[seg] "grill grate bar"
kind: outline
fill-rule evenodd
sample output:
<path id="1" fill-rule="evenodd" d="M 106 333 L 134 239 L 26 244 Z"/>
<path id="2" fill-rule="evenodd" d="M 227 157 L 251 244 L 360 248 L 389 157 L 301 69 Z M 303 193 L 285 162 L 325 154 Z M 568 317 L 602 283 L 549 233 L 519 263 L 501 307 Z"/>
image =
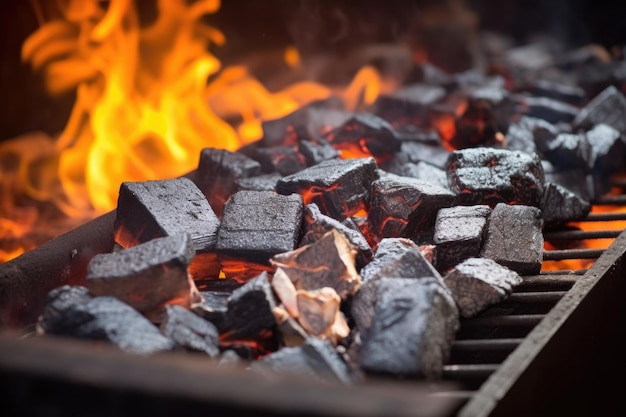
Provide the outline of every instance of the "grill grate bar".
<path id="1" fill-rule="evenodd" d="M 616 238 L 621 232 L 621 230 L 608 230 L 594 231 L 572 230 L 566 230 L 568 231 L 548 232 L 544 234 L 544 238 L 549 241 L 552 240 L 576 240 L 593 239 Z"/>
<path id="2" fill-rule="evenodd" d="M 463 326 L 479 327 L 486 326 L 484 327 L 497 326 L 533 326 L 540 322 L 544 318 L 545 314 L 521 314 L 519 315 L 489 316 L 472 318 L 463 320 Z"/>
<path id="3" fill-rule="evenodd" d="M 618 195 L 609 195 L 601 197 L 595 201 L 594 200 L 594 204 L 601 205 L 626 205 L 626 194 L 620 194 Z"/>
<path id="4" fill-rule="evenodd" d="M 500 339 L 473 339 L 457 340 L 453 342 L 453 349 L 460 351 L 488 351 L 513 350 L 524 340 L 521 338 L 502 338 Z"/>
<path id="5" fill-rule="evenodd" d="M 500 365 L 498 364 L 454 364 L 450 365 L 444 365 L 442 377 L 452 379 L 487 379 L 491 374 L 497 370 Z"/>
<path id="6" fill-rule="evenodd" d="M 543 291 L 541 292 L 514 292 L 501 304 L 508 303 L 535 303 L 556 302 L 560 300 L 568 291 Z"/>
<path id="7" fill-rule="evenodd" d="M 544 261 L 556 260 L 575 259 L 596 259 L 601 256 L 605 249 L 564 249 L 560 250 L 552 250 L 544 251 L 543 258 Z"/>
<path id="8" fill-rule="evenodd" d="M 514 290 L 528 290 L 539 287 L 561 287 L 565 286 L 570 287 L 577 282 L 581 275 L 571 274 L 547 274 L 545 275 L 541 275 L 524 277 L 522 282 Z"/>
<path id="9" fill-rule="evenodd" d="M 606 212 L 602 213 L 591 213 L 583 220 L 581 220 L 585 222 L 590 221 L 619 221 L 626 220 L 626 212 Z"/>

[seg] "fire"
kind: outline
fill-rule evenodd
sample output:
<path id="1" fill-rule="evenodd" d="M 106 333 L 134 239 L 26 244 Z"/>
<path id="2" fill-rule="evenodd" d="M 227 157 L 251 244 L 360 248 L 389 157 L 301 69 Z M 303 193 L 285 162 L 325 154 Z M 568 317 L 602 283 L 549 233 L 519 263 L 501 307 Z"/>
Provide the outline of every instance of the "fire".
<path id="1" fill-rule="evenodd" d="M 141 21 L 137 3 L 132 0 L 60 0 L 55 3 L 62 18 L 47 21 L 22 44 L 22 59 L 43 75 L 47 89 L 52 95 L 76 90 L 76 101 L 65 127 L 58 137 L 50 138 L 45 135 L 29 135 L 27 140 L 16 139 L 0 146 L 0 160 L 8 159 L 17 166 L 15 175 L 1 181 L 2 190 L 10 189 L 2 199 L 0 215 L 0 238 L 16 238 L 33 229 L 38 214 L 32 215 L 32 206 L 24 214 L 18 210 L 14 195 L 22 195 L 35 201 L 49 203 L 77 224 L 115 208 L 120 182 L 170 178 L 184 175 L 196 168 L 201 148 L 212 147 L 233 150 L 261 138 L 261 121 L 281 117 L 312 101 L 336 94 L 345 101 L 347 108 L 352 110 L 373 103 L 384 85 L 375 69 L 363 67 L 348 86 L 332 88 L 307 79 L 272 93 L 241 65 L 224 68 L 210 49 L 226 42 L 225 36 L 217 29 L 204 22 L 202 17 L 219 12 L 220 0 L 156 0 L 156 17 L 148 24 Z M 290 47 L 285 52 L 284 60 L 292 68 L 298 68 L 301 59 L 296 48 Z M 28 249 L 0 252 L 0 261 L 5 261 Z M 40 16 L 52 5 L 34 2 L 35 12 Z"/>

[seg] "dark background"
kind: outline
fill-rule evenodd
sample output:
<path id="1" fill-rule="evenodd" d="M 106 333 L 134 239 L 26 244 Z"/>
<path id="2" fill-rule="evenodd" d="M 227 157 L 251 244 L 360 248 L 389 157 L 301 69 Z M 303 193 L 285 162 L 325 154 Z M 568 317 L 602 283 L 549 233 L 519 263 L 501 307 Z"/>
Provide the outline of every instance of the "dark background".
<path id="1" fill-rule="evenodd" d="M 433 0 L 415 0 L 356 1 L 350 0 L 319 1 L 307 0 L 223 0 L 220 10 L 208 19 L 226 34 L 227 45 L 213 52 L 226 64 L 247 51 L 260 51 L 294 43 L 302 53 L 314 53 L 318 51 L 347 51 L 357 42 L 388 41 L 401 37 L 411 26 L 411 19 Z M 626 44 L 626 26 L 622 23 L 626 15 L 626 2 L 570 0 L 469 0 L 464 3 L 478 13 L 481 28 L 506 33 L 519 42 L 540 31 L 554 36 L 571 46 L 598 43 L 607 47 Z M 74 101 L 72 94 L 61 97 L 52 98 L 45 93 L 39 80 L 19 58 L 22 41 L 38 27 L 30 1 L 0 1 L 0 54 L 2 61 L 0 68 L 0 141 L 34 130 L 41 130 L 51 133 L 59 132 L 64 126 Z M 149 21 L 152 0 L 138 0 Z"/>

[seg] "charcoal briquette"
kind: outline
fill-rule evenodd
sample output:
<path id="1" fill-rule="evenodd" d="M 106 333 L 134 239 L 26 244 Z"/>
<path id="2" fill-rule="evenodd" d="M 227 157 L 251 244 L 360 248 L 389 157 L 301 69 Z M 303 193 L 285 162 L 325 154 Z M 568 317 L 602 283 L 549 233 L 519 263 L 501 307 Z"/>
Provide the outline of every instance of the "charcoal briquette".
<path id="1" fill-rule="evenodd" d="M 168 305 L 165 309 L 165 313 L 160 324 L 160 330 L 165 336 L 174 341 L 177 346 L 192 351 L 203 352 L 212 357 L 216 357 L 220 354 L 219 345 L 219 335 L 217 327 L 188 309 L 177 305 Z"/>

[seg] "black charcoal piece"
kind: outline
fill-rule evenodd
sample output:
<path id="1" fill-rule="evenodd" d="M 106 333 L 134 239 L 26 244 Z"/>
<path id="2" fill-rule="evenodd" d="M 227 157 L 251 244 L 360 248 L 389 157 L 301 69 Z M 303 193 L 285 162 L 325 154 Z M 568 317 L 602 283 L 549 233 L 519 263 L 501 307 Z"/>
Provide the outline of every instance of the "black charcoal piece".
<path id="1" fill-rule="evenodd" d="M 601 123 L 586 132 L 586 139 L 589 146 L 589 152 L 587 162 L 591 172 L 596 176 L 606 179 L 612 175 L 624 169 L 626 161 L 626 143 L 621 133 L 610 125 Z"/>
<path id="2" fill-rule="evenodd" d="M 544 240 L 542 232 L 543 226 L 541 210 L 535 207 L 520 205 L 508 205 L 500 202 L 493 209 L 488 221 L 487 230 L 481 254 L 482 257 L 489 258 L 517 272 L 521 275 L 539 274 L 543 260 L 543 246 Z"/>
<path id="3" fill-rule="evenodd" d="M 357 251 L 356 259 L 356 266 L 358 270 L 371 261 L 373 253 L 371 248 L 367 240 L 359 228 L 353 223 L 353 227 L 349 227 L 344 223 L 323 214 L 314 202 L 305 206 L 304 223 L 304 234 L 301 240 L 300 246 L 311 244 L 323 237 L 328 232 L 335 229 L 342 233 L 350 242 Z"/>
<path id="4" fill-rule="evenodd" d="M 448 360 L 453 340 L 460 325 L 458 308 L 446 287 L 442 285 L 440 280 L 433 278 L 425 278 L 417 280 L 408 278 L 381 278 L 377 293 L 377 302 L 371 328 L 363 340 L 358 359 L 361 368 L 368 373 L 416 376 L 435 381 L 441 377 L 444 365 Z"/>
<path id="5" fill-rule="evenodd" d="M 257 148 L 254 156 L 256 160 L 260 162 L 263 172 L 269 173 L 273 172 L 277 172 L 283 176 L 295 173 L 307 167 L 308 165 L 306 161 L 305 156 L 300 153 L 296 145 L 285 145 L 285 146 L 261 147 Z"/>
<path id="6" fill-rule="evenodd" d="M 162 334 L 156 326 L 135 309 L 115 297 L 105 296 L 89 298 L 85 296 L 85 290 L 79 287 L 63 286 L 51 291 L 48 295 L 38 325 L 38 333 L 43 334 L 74 337 L 84 339 L 109 342 L 121 349 L 128 352 L 140 354 L 149 354 L 174 349 L 174 343 Z"/>
<path id="7" fill-rule="evenodd" d="M 356 251 L 346 236 L 335 228 L 324 234 L 321 238 L 308 245 L 302 246 L 295 250 L 274 255 L 270 261 L 273 266 L 280 267 L 294 284 L 297 290 L 313 291 L 326 287 L 333 288 L 342 299 L 354 294 L 360 286 L 361 278 L 356 270 L 355 255 Z"/>
<path id="8" fill-rule="evenodd" d="M 579 112 L 573 122 L 574 126 L 587 130 L 600 123 L 606 124 L 616 129 L 621 133 L 626 133 L 626 96 L 614 86 L 610 85 L 588 102 Z"/>
<path id="9" fill-rule="evenodd" d="M 417 83 L 402 88 L 392 94 L 384 94 L 379 96 L 373 105 L 373 112 L 378 116 L 390 123 L 395 129 L 402 130 L 402 126 L 413 125 L 422 126 L 426 124 L 427 107 L 441 98 L 446 94 L 446 90 L 440 86 Z"/>
<path id="10" fill-rule="evenodd" d="M 275 189 L 276 182 L 284 176 L 280 174 L 276 172 L 272 173 L 262 174 L 247 178 L 243 178 L 236 181 L 238 191 L 242 190 L 259 191 L 274 191 Z"/>
<path id="11" fill-rule="evenodd" d="M 478 257 L 480 253 L 487 220 L 491 212 L 491 208 L 486 205 L 477 205 L 473 206 L 459 206 L 440 209 L 437 216 L 433 241 L 436 245 L 436 259 L 435 263 L 439 271 L 445 271 L 466 259 L 472 257 Z"/>
<path id="12" fill-rule="evenodd" d="M 394 166 L 389 172 L 400 176 L 409 177 L 425 181 L 438 186 L 448 188 L 447 174 L 445 170 L 427 162 L 420 161 L 416 163 L 410 162 L 403 163 L 403 164 Z"/>
<path id="13" fill-rule="evenodd" d="M 501 202 L 535 206 L 539 206 L 543 197 L 544 179 L 544 171 L 540 160 L 536 154 L 527 154 L 523 152 L 491 148 L 470 148 L 451 152 L 446 169 L 450 187 L 457 195 L 460 205 L 475 205 L 486 204 L 492 207 Z"/>
<path id="14" fill-rule="evenodd" d="M 281 194 L 286 195 L 297 193 L 302 195 L 305 204 L 316 203 L 323 213 L 338 220 L 342 220 L 352 215 L 364 207 L 369 197 L 369 192 L 372 181 L 378 178 L 377 164 L 373 157 L 364 158 L 327 160 L 294 174 L 286 176 L 278 180 L 276 184 L 276 191 Z"/>
<path id="15" fill-rule="evenodd" d="M 156 238 L 185 233 L 190 233 L 197 254 L 192 263 L 191 270 L 194 279 L 200 279 L 218 277 L 219 267 L 215 253 L 215 249 L 220 221 L 202 192 L 193 181 L 185 177 L 173 179 L 132 182 L 123 182 L 120 188 L 114 225 L 116 242 L 122 247 L 127 248 Z"/>
<path id="16" fill-rule="evenodd" d="M 354 380 L 351 369 L 343 358 L 329 341 L 316 338 L 308 338 L 300 347 L 285 347 L 276 352 L 274 352 L 251 364 L 250 369 L 271 379 L 283 375 L 294 375 L 316 381 L 348 384 L 352 384 Z"/>
<path id="17" fill-rule="evenodd" d="M 228 271 L 229 267 L 224 263 L 235 264 L 239 262 L 249 262 L 264 265 L 269 265 L 269 260 L 273 255 L 295 249 L 299 242 L 304 208 L 302 197 L 297 194 L 283 195 L 270 191 L 253 191 L 243 190 L 235 193 L 226 204 L 219 233 L 216 248 L 223 269 L 228 277 L 237 273 Z M 234 265 L 235 271 L 238 266 Z"/>
<path id="18" fill-rule="evenodd" d="M 531 94 L 537 96 L 541 96 L 550 98 L 576 106 L 582 106 L 587 100 L 587 96 L 585 90 L 579 86 L 560 83 L 551 80 L 541 79 L 533 82 L 528 89 Z"/>
<path id="19" fill-rule="evenodd" d="M 431 239 L 436 216 L 439 209 L 453 205 L 455 201 L 455 194 L 448 189 L 423 180 L 389 174 L 372 183 L 369 205 L 368 220 L 373 234 L 379 239 L 390 237 L 408 237 L 419 243 Z"/>
<path id="20" fill-rule="evenodd" d="M 551 227 L 565 224 L 570 221 L 582 220 L 590 213 L 591 205 L 588 200 L 583 199 L 563 186 L 546 181 L 544 192 L 544 198 L 541 206 L 543 222 L 545 227 Z"/>
<path id="21" fill-rule="evenodd" d="M 561 132 L 556 126 L 544 120 L 525 116 L 523 116 L 517 121 L 510 124 L 506 132 L 504 148 L 514 151 L 522 151 L 529 154 L 536 153 L 540 154 L 545 150 L 546 144 L 557 136 Z"/>
<path id="22" fill-rule="evenodd" d="M 304 156 L 307 166 L 312 166 L 326 160 L 339 158 L 339 153 L 332 145 L 325 141 L 316 142 L 304 140 L 298 142 L 298 151 Z"/>
<path id="23" fill-rule="evenodd" d="M 254 176 L 261 174 L 261 164 L 245 155 L 241 153 L 215 148 L 204 148 L 200 154 L 200 158 L 196 174 L 196 183 L 209 202 L 212 208 L 218 217 L 222 216 L 224 203 L 232 194 L 238 190 L 236 182 L 237 180 Z"/>
<path id="24" fill-rule="evenodd" d="M 379 157 L 388 156 L 400 150 L 400 142 L 397 137 L 393 128 L 387 121 L 371 113 L 358 113 L 338 128 L 324 135 L 325 139 L 337 149 L 349 151 L 356 149 L 363 153 L 368 153 L 375 157 Z"/>
<path id="25" fill-rule="evenodd" d="M 98 254 L 93 257 L 87 266 L 86 285 L 93 294 L 101 296 L 114 296 L 127 303 L 142 313 L 152 316 L 162 309 L 166 303 L 175 301 L 189 307 L 192 303 L 200 300 L 199 294 L 188 272 L 188 267 L 195 253 L 189 233 L 175 235 L 154 239 L 136 246 L 111 253 Z"/>
<path id="26" fill-rule="evenodd" d="M 170 339 L 174 341 L 177 346 L 188 350 L 202 352 L 206 353 L 209 357 L 216 357 L 220 354 L 219 345 L 219 334 L 216 326 L 186 308 L 176 305 L 170 305 L 166 307 L 163 319 L 160 324 L 160 329 L 162 333 Z"/>
<path id="27" fill-rule="evenodd" d="M 191 310 L 199 316 L 215 325 L 220 333 L 226 330 L 228 326 L 227 318 L 228 306 L 228 299 L 232 293 L 232 291 L 201 291 L 200 293 L 203 299 L 202 302 L 192 305 Z"/>
<path id="28" fill-rule="evenodd" d="M 574 121 L 580 111 L 580 107 L 569 104 L 565 102 L 546 97 L 525 96 L 519 97 L 523 110 L 523 114 L 529 117 L 533 117 L 543 119 L 550 123 L 557 123 L 561 122 L 570 123 Z"/>
<path id="29" fill-rule="evenodd" d="M 434 267 L 421 253 L 418 246 L 412 240 L 401 238 L 385 238 L 379 243 L 374 257 L 370 263 L 360 270 L 363 283 L 353 298 L 350 305 L 351 313 L 361 334 L 365 335 L 369 329 L 377 300 L 376 295 L 379 283 L 382 278 L 396 277 L 416 279 L 429 278 L 433 277 L 442 283 L 442 277 Z"/>
<path id="30" fill-rule="evenodd" d="M 590 146 L 584 134 L 576 133 L 561 133 L 553 139 L 545 143 L 544 155 L 557 169 L 562 170 L 574 169 L 578 167 L 584 167 L 588 172 L 588 162 L 590 154 Z"/>
<path id="31" fill-rule="evenodd" d="M 461 317 L 470 318 L 475 316 L 490 306 L 505 300 L 512 292 L 513 288 L 521 283 L 522 279 L 518 273 L 490 259 L 484 258 L 468 258 L 454 267 L 449 273 L 444 276 L 444 283 L 449 289 L 458 307 Z"/>
<path id="32" fill-rule="evenodd" d="M 596 194 L 594 191 L 594 182 L 591 174 L 587 173 L 585 167 L 578 167 L 573 169 L 563 170 L 557 169 L 551 162 L 543 160 L 542 165 L 544 166 L 545 178 L 545 183 L 549 182 L 563 186 L 574 193 L 581 198 L 585 200 L 591 201 L 592 198 L 598 197 L 602 194 Z"/>
<path id="33" fill-rule="evenodd" d="M 276 299 L 272 290 L 267 273 L 262 272 L 232 293 L 228 300 L 227 320 L 228 324 L 228 330 L 221 336 L 226 340 L 254 340 L 262 333 L 268 330 L 275 330 L 276 326 L 276 322 L 273 311 L 277 304 Z"/>
<path id="34" fill-rule="evenodd" d="M 427 143 L 415 141 L 402 141 L 400 154 L 406 155 L 407 162 L 426 162 L 440 168 L 445 168 L 448 157 L 449 157 L 450 151 L 440 144 Z"/>

